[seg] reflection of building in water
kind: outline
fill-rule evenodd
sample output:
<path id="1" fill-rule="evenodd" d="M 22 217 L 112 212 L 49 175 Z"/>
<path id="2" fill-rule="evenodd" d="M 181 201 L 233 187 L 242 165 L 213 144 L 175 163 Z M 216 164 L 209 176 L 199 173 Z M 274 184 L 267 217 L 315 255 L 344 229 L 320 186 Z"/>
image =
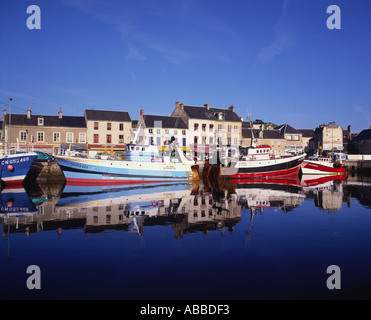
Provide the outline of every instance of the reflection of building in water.
<path id="1" fill-rule="evenodd" d="M 223 197 L 215 196 L 215 194 L 201 191 L 188 198 L 187 201 L 182 201 L 182 205 L 178 209 L 178 213 L 184 213 L 183 217 L 174 223 L 173 226 L 176 238 L 182 238 L 183 234 L 192 232 L 201 231 L 208 233 L 208 230 L 218 230 L 226 227 L 231 232 L 233 232 L 234 225 L 241 221 L 241 208 L 238 204 L 235 197 Z"/>
<path id="2" fill-rule="evenodd" d="M 305 187 L 303 187 L 304 193 L 313 195 L 314 201 L 316 206 L 325 210 L 332 213 L 337 211 L 342 208 L 343 196 L 343 186 L 340 180 L 336 180 L 336 176 L 331 176 L 318 178 L 314 175 L 311 180 L 319 183 L 311 185 L 309 180 L 305 180 Z"/>

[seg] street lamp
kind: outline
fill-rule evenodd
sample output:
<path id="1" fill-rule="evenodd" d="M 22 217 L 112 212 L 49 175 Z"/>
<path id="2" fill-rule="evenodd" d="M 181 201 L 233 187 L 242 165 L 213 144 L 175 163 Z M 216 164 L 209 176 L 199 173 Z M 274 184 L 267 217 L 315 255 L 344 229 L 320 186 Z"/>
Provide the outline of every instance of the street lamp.
<path id="1" fill-rule="evenodd" d="M 11 123 L 11 101 L 12 101 L 14 100 L 10 97 L 8 98 L 9 100 L 9 116 L 8 133 L 8 149 L 10 154 L 11 138 L 11 129 L 10 131 Z"/>

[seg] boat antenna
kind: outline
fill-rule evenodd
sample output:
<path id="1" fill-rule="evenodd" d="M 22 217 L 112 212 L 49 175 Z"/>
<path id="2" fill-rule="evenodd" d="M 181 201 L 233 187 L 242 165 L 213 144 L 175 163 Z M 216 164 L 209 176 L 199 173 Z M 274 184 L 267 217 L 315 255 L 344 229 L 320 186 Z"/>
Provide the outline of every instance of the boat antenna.
<path id="1" fill-rule="evenodd" d="M 248 111 L 247 117 L 249 121 L 250 125 L 251 135 L 251 147 L 255 147 L 254 138 L 253 128 L 252 123 L 252 114 L 249 112 Z"/>

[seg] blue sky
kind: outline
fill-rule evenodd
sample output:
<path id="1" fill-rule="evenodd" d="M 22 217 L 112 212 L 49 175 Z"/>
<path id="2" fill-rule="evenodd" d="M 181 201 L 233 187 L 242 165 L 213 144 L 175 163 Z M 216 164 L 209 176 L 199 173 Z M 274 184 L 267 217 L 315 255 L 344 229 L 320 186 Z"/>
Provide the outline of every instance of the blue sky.
<path id="1" fill-rule="evenodd" d="M 189 105 L 203 105 L 208 102 L 213 108 L 235 106 L 237 114 L 245 118 L 248 111 L 255 117 L 278 124 L 288 123 L 296 128 L 316 128 L 319 124 L 334 121 L 345 128 L 350 124 L 354 133 L 371 126 L 371 2 L 367 0 L 137 0 L 32 0 L 0 1 L 0 107 L 8 110 L 8 97 L 13 97 L 12 113 L 25 113 L 29 106 L 34 114 L 57 115 L 60 107 L 65 115 L 83 115 L 85 108 L 128 111 L 132 119 L 138 119 L 140 109 L 149 114 L 171 115 L 177 100 Z M 32 4 L 39 5 L 41 12 L 41 30 L 29 30 L 26 25 L 27 7 Z M 337 4 L 341 10 L 341 30 L 331 30 L 326 27 L 328 5 Z"/>

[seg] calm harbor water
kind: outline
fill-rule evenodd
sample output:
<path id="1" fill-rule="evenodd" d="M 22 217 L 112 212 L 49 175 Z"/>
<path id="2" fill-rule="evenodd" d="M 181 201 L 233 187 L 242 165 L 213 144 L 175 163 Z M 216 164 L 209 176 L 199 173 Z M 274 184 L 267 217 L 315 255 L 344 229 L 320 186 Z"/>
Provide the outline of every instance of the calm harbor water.
<path id="1" fill-rule="evenodd" d="M 53 184 L 28 186 L 24 189 L 3 189 L 1 193 L 2 229 L 0 259 L 0 298 L 5 299 L 224 299 L 232 300 L 249 299 L 332 299 L 371 284 L 371 179 L 366 177 L 350 177 L 346 180 L 311 179 L 304 177 L 299 181 L 276 180 L 248 181 L 241 183 L 225 182 L 217 185 L 203 184 L 170 184 L 147 186 L 76 186 Z M 328 289 L 326 283 L 331 274 L 326 272 L 329 265 L 338 265 L 341 271 L 341 289 Z M 25 272 L 30 265 L 39 266 L 41 289 L 28 290 L 26 283 L 30 274 Z"/>

